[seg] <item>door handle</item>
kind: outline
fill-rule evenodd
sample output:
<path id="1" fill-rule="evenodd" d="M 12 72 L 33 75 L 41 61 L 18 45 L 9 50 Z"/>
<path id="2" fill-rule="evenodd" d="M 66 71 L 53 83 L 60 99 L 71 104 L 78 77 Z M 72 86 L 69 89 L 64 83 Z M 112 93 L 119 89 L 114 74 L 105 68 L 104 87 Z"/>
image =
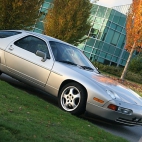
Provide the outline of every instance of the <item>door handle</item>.
<path id="1" fill-rule="evenodd" d="M 9 50 L 13 51 L 11 50 L 15 49 L 12 47 L 12 44 L 9 48 Z"/>

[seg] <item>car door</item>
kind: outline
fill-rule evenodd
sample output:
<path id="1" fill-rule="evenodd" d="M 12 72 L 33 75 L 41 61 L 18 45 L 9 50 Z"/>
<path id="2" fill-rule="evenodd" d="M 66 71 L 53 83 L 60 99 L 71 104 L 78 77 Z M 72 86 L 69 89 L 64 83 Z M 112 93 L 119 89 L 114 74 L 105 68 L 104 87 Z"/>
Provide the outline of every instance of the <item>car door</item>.
<path id="1" fill-rule="evenodd" d="M 36 84 L 42 86 L 44 86 L 46 83 L 53 65 L 53 60 L 54 59 L 50 58 L 49 51 L 47 44 L 44 40 L 34 36 L 30 35 L 15 41 L 10 44 L 7 48 L 5 52 L 5 56 L 7 68 L 9 72 L 18 78 L 32 84 Z M 37 56 L 36 53 L 37 50 L 41 51 L 45 53 L 47 58 L 46 61 L 43 62 L 41 57 Z"/>

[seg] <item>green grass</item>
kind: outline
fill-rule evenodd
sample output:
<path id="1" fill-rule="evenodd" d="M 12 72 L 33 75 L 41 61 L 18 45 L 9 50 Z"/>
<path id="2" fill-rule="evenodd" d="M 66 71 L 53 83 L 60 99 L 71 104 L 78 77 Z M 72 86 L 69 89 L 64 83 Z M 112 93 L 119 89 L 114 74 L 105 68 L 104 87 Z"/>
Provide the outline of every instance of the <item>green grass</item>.
<path id="1" fill-rule="evenodd" d="M 5 82 L 0 81 L 0 142 L 48 142 L 76 142 L 74 141 L 83 142 L 127 142 L 124 139 L 113 135 L 99 128 L 93 124 L 87 121 L 80 118 L 74 116 L 61 110 L 57 107 L 49 103 L 43 99 L 35 95 L 29 94 L 24 91 L 17 89 Z"/>

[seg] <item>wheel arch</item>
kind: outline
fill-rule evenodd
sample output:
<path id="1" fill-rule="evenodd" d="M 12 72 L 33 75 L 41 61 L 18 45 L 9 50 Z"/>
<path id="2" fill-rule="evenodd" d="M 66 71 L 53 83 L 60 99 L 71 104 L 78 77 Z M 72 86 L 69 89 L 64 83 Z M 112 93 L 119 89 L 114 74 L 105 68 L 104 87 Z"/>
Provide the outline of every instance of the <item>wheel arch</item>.
<path id="1" fill-rule="evenodd" d="M 65 110 L 65 107 L 64 109 L 61 103 L 60 96 L 61 98 L 60 94 L 61 96 L 61 92 L 63 88 L 63 87 L 70 83 L 72 83 L 70 84 L 76 83 L 75 87 L 78 87 L 76 85 L 78 84 L 81 88 L 80 89 L 82 90 L 84 98 L 83 96 L 82 99 L 80 100 L 82 100 L 79 104 L 79 106 L 72 111 L 71 114 L 78 115 L 84 114 L 85 110 L 86 112 L 86 106 L 88 97 L 87 88 L 86 90 L 85 86 L 78 82 L 70 79 L 63 81 L 61 85 L 60 86 L 58 93 L 58 103 L 61 109 Z M 80 104 L 81 102 L 81 106 Z"/>
<path id="2" fill-rule="evenodd" d="M 74 80 L 69 79 L 64 81 L 63 81 L 59 88 L 58 94 L 58 96 L 60 91 L 63 87 L 64 86 L 69 83 L 73 83 L 74 82 L 79 84 L 84 88 L 86 96 L 87 97 L 86 100 L 87 102 L 88 95 L 87 88 L 86 90 L 85 86 L 78 82 Z"/>

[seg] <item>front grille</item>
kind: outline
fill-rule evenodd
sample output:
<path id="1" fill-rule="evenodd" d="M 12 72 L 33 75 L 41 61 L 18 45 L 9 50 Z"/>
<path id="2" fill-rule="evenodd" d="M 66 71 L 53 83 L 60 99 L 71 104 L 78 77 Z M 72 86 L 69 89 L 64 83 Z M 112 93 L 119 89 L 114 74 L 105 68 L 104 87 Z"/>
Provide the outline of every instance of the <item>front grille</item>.
<path id="1" fill-rule="evenodd" d="M 122 118 L 117 118 L 115 121 L 119 123 L 132 126 L 137 125 L 142 125 L 142 120 L 138 121 L 130 120 Z"/>

